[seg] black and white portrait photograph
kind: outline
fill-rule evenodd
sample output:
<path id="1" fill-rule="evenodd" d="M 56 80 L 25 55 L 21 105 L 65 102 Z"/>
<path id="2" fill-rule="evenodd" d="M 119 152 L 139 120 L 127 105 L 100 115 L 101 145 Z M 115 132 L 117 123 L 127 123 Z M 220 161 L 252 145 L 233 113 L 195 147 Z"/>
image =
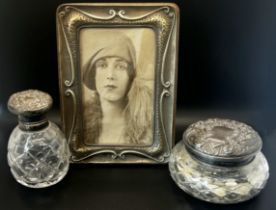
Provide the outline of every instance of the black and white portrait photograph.
<path id="1" fill-rule="evenodd" d="M 80 61 L 82 80 L 83 127 L 84 141 L 84 145 L 139 146 L 148 146 L 152 144 L 153 130 L 153 92 L 155 65 L 155 41 L 153 29 L 147 28 L 130 28 L 126 29 L 122 28 L 111 29 L 89 28 L 85 28 L 80 30 Z"/>

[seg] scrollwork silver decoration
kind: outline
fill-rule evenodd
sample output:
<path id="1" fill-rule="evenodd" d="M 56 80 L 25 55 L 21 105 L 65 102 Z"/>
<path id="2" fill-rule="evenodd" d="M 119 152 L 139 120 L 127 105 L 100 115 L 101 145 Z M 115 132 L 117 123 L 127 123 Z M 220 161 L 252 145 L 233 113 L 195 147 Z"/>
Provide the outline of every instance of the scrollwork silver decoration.
<path id="1" fill-rule="evenodd" d="M 125 150 L 121 152 L 117 152 L 114 150 L 102 150 L 100 151 L 94 152 L 88 155 L 86 155 L 80 158 L 76 157 L 72 157 L 72 160 L 75 162 L 79 162 L 93 157 L 94 156 L 102 155 L 106 154 L 110 154 L 112 159 L 125 159 L 127 154 L 142 156 L 148 158 L 157 162 L 164 163 L 166 160 L 168 154 L 164 154 L 164 155 L 158 158 L 156 158 L 152 156 L 142 152 L 133 150 Z"/>
<path id="2" fill-rule="evenodd" d="M 171 152 L 171 148 L 169 143 L 168 140 L 165 129 L 164 121 L 163 110 L 163 103 L 164 97 L 169 97 L 170 95 L 170 91 L 165 89 L 164 88 L 162 94 L 161 92 L 160 101 L 160 113 L 161 119 L 160 117 L 161 123 L 161 125 L 162 129 L 166 144 L 167 149 L 169 154 L 166 154 L 166 156 L 170 156 L 169 155 Z"/>
<path id="3" fill-rule="evenodd" d="M 94 156 L 105 154 L 111 154 L 112 159 L 116 159 L 118 156 L 117 152 L 113 150 L 100 150 L 102 151 L 97 151 L 79 158 L 80 157 L 72 157 L 72 160 L 75 162 L 79 162 L 85 160 Z"/>
<path id="4" fill-rule="evenodd" d="M 111 20 L 115 18 L 115 17 L 119 17 L 123 20 L 137 20 L 145 18 L 153 14 L 163 10 L 166 13 L 171 17 L 175 15 L 174 14 L 173 12 L 170 12 L 170 8 L 168 7 L 162 7 L 146 13 L 138 16 L 135 16 L 131 17 L 126 15 L 126 10 L 122 9 L 121 9 L 117 11 L 114 9 L 109 9 L 108 12 L 109 16 L 101 16 L 93 14 L 72 6 L 69 6 L 65 8 L 65 11 L 74 10 L 86 16 L 87 17 L 98 20 Z"/>
<path id="5" fill-rule="evenodd" d="M 164 10 L 167 14 L 170 10 L 170 8 L 168 7 L 162 7 L 160 8 L 159 8 L 155 10 L 149 12 L 145 14 L 138 16 L 131 17 L 127 16 L 126 15 L 126 11 L 124 10 L 119 10 L 116 14 L 121 18 L 125 20 L 137 20 L 142 19 L 153 14 L 158 12 L 162 10 Z"/>
<path id="6" fill-rule="evenodd" d="M 67 87 L 71 87 L 73 85 L 75 78 L 74 62 L 73 57 L 69 43 L 64 27 L 62 20 L 66 13 L 66 8 L 65 11 L 60 12 L 58 15 L 59 24 L 62 32 L 63 37 L 65 41 L 66 47 L 69 57 L 70 66 L 71 80 L 66 79 L 64 82 L 64 85 Z M 60 50 L 60 47 L 59 48 Z"/>
<path id="7" fill-rule="evenodd" d="M 171 82 L 169 81 L 165 81 L 164 76 L 164 69 L 167 53 L 168 48 L 171 38 L 172 33 L 175 26 L 175 15 L 172 11 L 171 13 L 168 7 L 167 13 L 173 18 L 172 24 L 173 22 L 173 24 L 169 33 L 169 35 L 163 55 L 162 61 L 161 72 L 161 82 L 164 87 L 165 88 L 169 88 L 171 86 Z"/>
<path id="8" fill-rule="evenodd" d="M 67 97 L 71 97 L 73 102 L 73 112 L 71 122 L 71 128 L 69 129 L 70 131 L 68 139 L 68 141 L 71 141 L 72 140 L 73 132 L 75 128 L 76 120 L 76 109 L 77 109 L 76 105 L 77 101 L 76 103 L 76 98 L 75 94 L 71 89 L 67 89 L 65 92 L 65 94 Z"/>
<path id="9" fill-rule="evenodd" d="M 85 11 L 77 8 L 76 7 L 68 6 L 67 9 L 71 9 L 76 11 L 90 18 L 101 20 L 110 20 L 117 16 L 118 14 L 114 9 L 110 9 L 108 12 L 109 16 L 105 16 L 107 17 L 103 16 L 95 15 L 91 13 Z"/>

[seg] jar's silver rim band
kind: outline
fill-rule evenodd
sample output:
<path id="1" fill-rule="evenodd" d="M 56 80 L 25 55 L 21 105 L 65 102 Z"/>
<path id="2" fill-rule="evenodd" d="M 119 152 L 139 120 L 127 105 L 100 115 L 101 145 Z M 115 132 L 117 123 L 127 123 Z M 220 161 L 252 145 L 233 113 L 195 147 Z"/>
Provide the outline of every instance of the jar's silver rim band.
<path id="1" fill-rule="evenodd" d="M 240 166 L 245 165 L 253 161 L 256 155 L 259 151 L 256 151 L 256 152 L 249 155 L 233 157 L 228 157 L 214 156 L 203 153 L 196 150 L 192 147 L 189 145 L 183 140 L 186 149 L 192 156 L 201 161 L 207 163 L 211 165 L 223 166 L 230 167 Z"/>

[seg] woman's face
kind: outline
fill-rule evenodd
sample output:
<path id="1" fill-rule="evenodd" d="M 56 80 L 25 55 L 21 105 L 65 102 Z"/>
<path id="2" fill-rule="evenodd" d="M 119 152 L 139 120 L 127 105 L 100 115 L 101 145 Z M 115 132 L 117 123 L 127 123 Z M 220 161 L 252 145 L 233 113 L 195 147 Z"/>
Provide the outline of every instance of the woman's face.
<path id="1" fill-rule="evenodd" d="M 96 72 L 95 81 L 96 85 L 96 89 L 98 92 L 100 96 L 100 98 L 111 102 L 122 100 L 125 98 L 129 84 L 129 79 L 128 70 L 129 66 L 128 62 L 121 58 L 117 57 L 105 57 L 107 58 L 102 58 L 96 61 L 95 66 Z"/>

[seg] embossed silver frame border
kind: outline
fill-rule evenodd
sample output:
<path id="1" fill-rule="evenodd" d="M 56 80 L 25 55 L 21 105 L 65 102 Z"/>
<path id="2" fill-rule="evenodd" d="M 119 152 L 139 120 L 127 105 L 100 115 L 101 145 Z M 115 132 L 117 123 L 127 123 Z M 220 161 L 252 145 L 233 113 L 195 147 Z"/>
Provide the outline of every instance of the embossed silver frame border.
<path id="1" fill-rule="evenodd" d="M 86 3 L 82 4 L 63 4 L 58 7 L 56 16 L 57 26 L 58 55 L 59 71 L 59 79 L 61 106 L 62 123 L 64 132 L 70 146 L 71 152 L 71 162 L 78 163 L 166 163 L 171 153 L 171 149 L 174 142 L 174 123 L 176 103 L 176 90 L 177 66 L 178 44 L 179 20 L 179 11 L 177 5 L 170 3 Z M 80 73 L 78 65 L 79 61 L 78 30 L 85 25 L 92 28 L 93 26 L 102 27 L 119 27 L 130 28 L 149 27 L 153 29 L 156 35 L 157 49 L 154 92 L 154 122 L 153 145 L 146 147 L 126 147 L 120 146 L 108 147 L 94 146 L 88 147 L 82 144 L 80 140 L 82 133 L 82 119 L 78 114 L 81 110 L 81 85 Z"/>

